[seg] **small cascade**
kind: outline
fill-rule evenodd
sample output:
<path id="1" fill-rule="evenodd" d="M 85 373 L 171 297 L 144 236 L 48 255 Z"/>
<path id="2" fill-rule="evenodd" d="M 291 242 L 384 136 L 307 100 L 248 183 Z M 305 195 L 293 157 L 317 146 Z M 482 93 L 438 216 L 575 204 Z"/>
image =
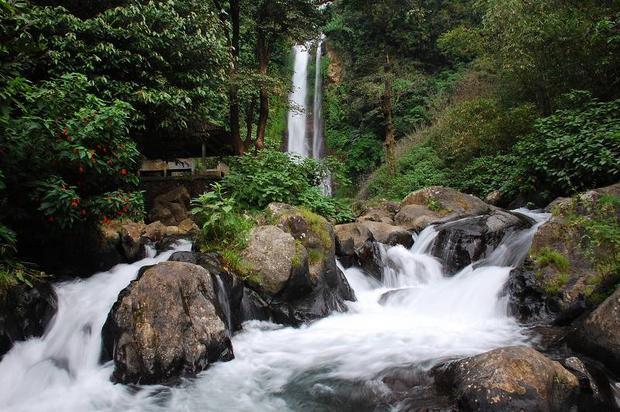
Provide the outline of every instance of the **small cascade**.
<path id="1" fill-rule="evenodd" d="M 225 286 L 220 275 L 214 276 L 217 284 L 217 299 L 225 318 L 227 329 L 232 334 L 233 327 L 232 322 L 232 318 L 230 304 Z"/>
<path id="2" fill-rule="evenodd" d="M 359 300 L 349 303 L 349 312 L 336 313 L 301 328 L 284 327 L 263 321 L 246 321 L 242 331 L 232 337 L 235 360 L 214 365 L 197 377 L 171 389 L 154 386 L 143 386 L 137 391 L 110 382 L 112 363 L 98 364 L 101 327 L 117 295 L 136 275 L 140 266 L 167 259 L 168 254 L 146 259 L 133 265 L 124 265 L 86 280 L 58 285 L 59 313 L 44 337 L 17 344 L 0 362 L 0 410 L 5 411 L 63 411 L 76 412 L 130 410 L 138 412 L 198 411 L 206 410 L 267 411 L 329 410 L 350 398 L 350 383 L 380 384 L 382 372 L 414 364 L 425 370 L 446 359 L 469 356 L 504 346 L 528 344 L 525 330 L 508 314 L 506 297 L 503 291 L 511 269 L 524 257 L 538 227 L 549 215 L 521 211 L 535 220 L 537 225 L 506 237 L 488 258 L 468 266 L 453 276 L 448 276 L 441 263 L 429 253 L 439 233 L 431 226 L 420 233 L 411 249 L 398 246 L 387 248 L 381 256 L 384 267 L 382 282 L 355 268 L 346 269 L 345 275 Z M 227 308 L 228 304 L 222 279 L 215 277 L 221 306 Z M 329 393 L 332 404 L 323 403 Z M 225 314 L 230 326 L 230 313 Z"/>
<path id="3" fill-rule="evenodd" d="M 293 48 L 294 56 L 294 70 L 292 82 L 292 91 L 289 97 L 291 104 L 291 108 L 288 115 L 288 152 L 297 154 L 304 158 L 310 155 L 306 135 L 307 111 L 307 106 L 306 102 L 307 98 L 308 74 L 308 65 L 310 54 L 308 49 L 308 45 L 297 45 Z"/>

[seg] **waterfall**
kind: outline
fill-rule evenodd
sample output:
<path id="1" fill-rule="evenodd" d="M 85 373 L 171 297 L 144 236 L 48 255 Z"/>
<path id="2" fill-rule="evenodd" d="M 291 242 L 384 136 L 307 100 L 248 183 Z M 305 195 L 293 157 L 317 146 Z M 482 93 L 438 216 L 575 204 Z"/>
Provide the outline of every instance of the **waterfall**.
<path id="1" fill-rule="evenodd" d="M 292 84 L 293 89 L 289 97 L 291 104 L 291 108 L 288 115 L 288 152 L 297 154 L 303 157 L 308 157 L 309 151 L 306 136 L 307 108 L 306 102 L 307 98 L 309 50 L 307 45 L 297 45 L 293 48 L 294 54 L 294 70 Z"/>
<path id="2" fill-rule="evenodd" d="M 109 380 L 113 367 L 110 362 L 103 365 L 98 363 L 101 341 L 101 327 L 117 295 L 136 275 L 140 266 L 149 265 L 168 258 L 172 251 L 131 265 L 122 265 L 88 279 L 56 285 L 60 310 L 42 338 L 35 338 L 17 344 L 0 362 L 0 408 L 3 412 L 54 411 L 78 412 L 130 410 L 134 412 L 251 411 L 345 410 L 334 406 L 346 404 L 354 387 L 371 396 L 374 391 L 388 391 L 381 383 L 383 373 L 391 369 L 413 365 L 426 369 L 446 359 L 473 355 L 500 347 L 528 343 L 524 330 L 507 312 L 507 296 L 502 293 L 512 267 L 524 256 L 538 227 L 550 215 L 527 213 L 538 222 L 534 227 L 506 237 L 489 258 L 471 265 L 452 277 L 446 276 L 440 262 L 429 254 L 438 232 L 431 226 L 420 233 L 411 249 L 398 246 L 387 248 L 383 254 L 384 273 L 382 282 L 355 268 L 346 269 L 345 274 L 359 301 L 349 303 L 348 313 L 336 313 L 301 328 L 284 327 L 267 322 L 255 321 L 246 322 L 242 331 L 232 337 L 235 359 L 229 362 L 215 364 L 197 377 L 173 388 L 158 386 L 139 386 L 140 390 L 122 385 L 113 385 Z"/>
<path id="3" fill-rule="evenodd" d="M 322 81 L 321 64 L 322 54 L 323 38 L 321 38 L 317 44 L 315 63 L 315 79 L 314 90 L 313 113 L 313 144 L 312 146 L 313 150 L 312 154 L 315 159 L 320 159 L 323 154 L 323 139 L 322 116 L 322 106 L 323 94 Z"/>

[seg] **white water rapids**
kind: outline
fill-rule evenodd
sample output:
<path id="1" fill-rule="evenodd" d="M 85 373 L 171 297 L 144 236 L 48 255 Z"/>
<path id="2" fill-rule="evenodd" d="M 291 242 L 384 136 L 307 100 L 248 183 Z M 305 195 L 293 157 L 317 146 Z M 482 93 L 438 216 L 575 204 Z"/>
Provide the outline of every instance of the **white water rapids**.
<path id="1" fill-rule="evenodd" d="M 219 411 L 288 411 L 343 410 L 316 406 L 315 400 L 336 393 L 338 382 L 364 382 L 379 391 L 389 390 L 376 376 L 389 368 L 418 364 L 428 367 L 445 358 L 468 356 L 503 346 L 526 343 L 523 329 L 507 314 L 507 301 L 502 292 L 513 263 L 525 256 L 537 225 L 509 238 L 485 261 L 466 268 L 453 277 L 444 277 L 440 263 L 427 253 L 437 233 L 432 227 L 422 231 L 411 250 L 398 246 L 386 250 L 384 256 L 385 270 L 383 283 L 354 268 L 346 270 L 346 276 L 358 298 L 347 313 L 336 313 L 324 319 L 297 329 L 258 321 L 246 322 L 243 331 L 233 337 L 235 360 L 216 364 L 195 378 L 173 388 L 158 386 L 135 388 L 110 383 L 112 364 L 100 365 L 100 330 L 118 294 L 137 274 L 139 267 L 166 260 L 173 251 L 130 265 L 121 265 L 87 279 L 57 285 L 59 311 L 43 337 L 16 344 L 0 363 L 0 411 L 56 411 L 70 412 L 107 411 Z M 527 213 L 540 224 L 548 215 Z M 189 244 L 180 244 L 175 250 L 188 250 Z"/>

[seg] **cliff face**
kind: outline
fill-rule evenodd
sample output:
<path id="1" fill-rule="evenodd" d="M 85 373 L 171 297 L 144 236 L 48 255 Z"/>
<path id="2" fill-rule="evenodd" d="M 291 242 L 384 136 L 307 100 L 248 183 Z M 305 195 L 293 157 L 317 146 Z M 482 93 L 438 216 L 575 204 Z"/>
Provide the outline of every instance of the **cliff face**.
<path id="1" fill-rule="evenodd" d="M 334 84 L 339 84 L 342 82 L 343 72 L 343 64 L 342 59 L 334 47 L 330 44 L 329 39 L 326 43 L 326 49 L 329 60 L 328 73 L 328 77 L 330 82 Z"/>

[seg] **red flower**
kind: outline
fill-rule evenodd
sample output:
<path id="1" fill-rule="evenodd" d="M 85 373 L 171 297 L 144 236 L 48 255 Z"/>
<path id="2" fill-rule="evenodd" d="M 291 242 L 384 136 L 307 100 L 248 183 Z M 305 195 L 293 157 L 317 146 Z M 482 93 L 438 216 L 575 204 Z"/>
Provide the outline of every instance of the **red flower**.
<path id="1" fill-rule="evenodd" d="M 54 222 L 55 218 L 53 216 L 49 216 L 47 220 L 49 221 L 47 222 Z"/>
<path id="2" fill-rule="evenodd" d="M 126 176 L 128 172 L 127 171 L 127 170 L 124 168 L 120 170 L 120 174 L 124 176 L 125 174 Z"/>
<path id="3" fill-rule="evenodd" d="M 84 167 L 81 165 L 80 165 L 78 169 L 79 173 L 84 173 L 85 171 Z"/>
<path id="4" fill-rule="evenodd" d="M 82 216 L 86 216 L 87 212 L 86 209 L 81 209 L 80 213 Z"/>

